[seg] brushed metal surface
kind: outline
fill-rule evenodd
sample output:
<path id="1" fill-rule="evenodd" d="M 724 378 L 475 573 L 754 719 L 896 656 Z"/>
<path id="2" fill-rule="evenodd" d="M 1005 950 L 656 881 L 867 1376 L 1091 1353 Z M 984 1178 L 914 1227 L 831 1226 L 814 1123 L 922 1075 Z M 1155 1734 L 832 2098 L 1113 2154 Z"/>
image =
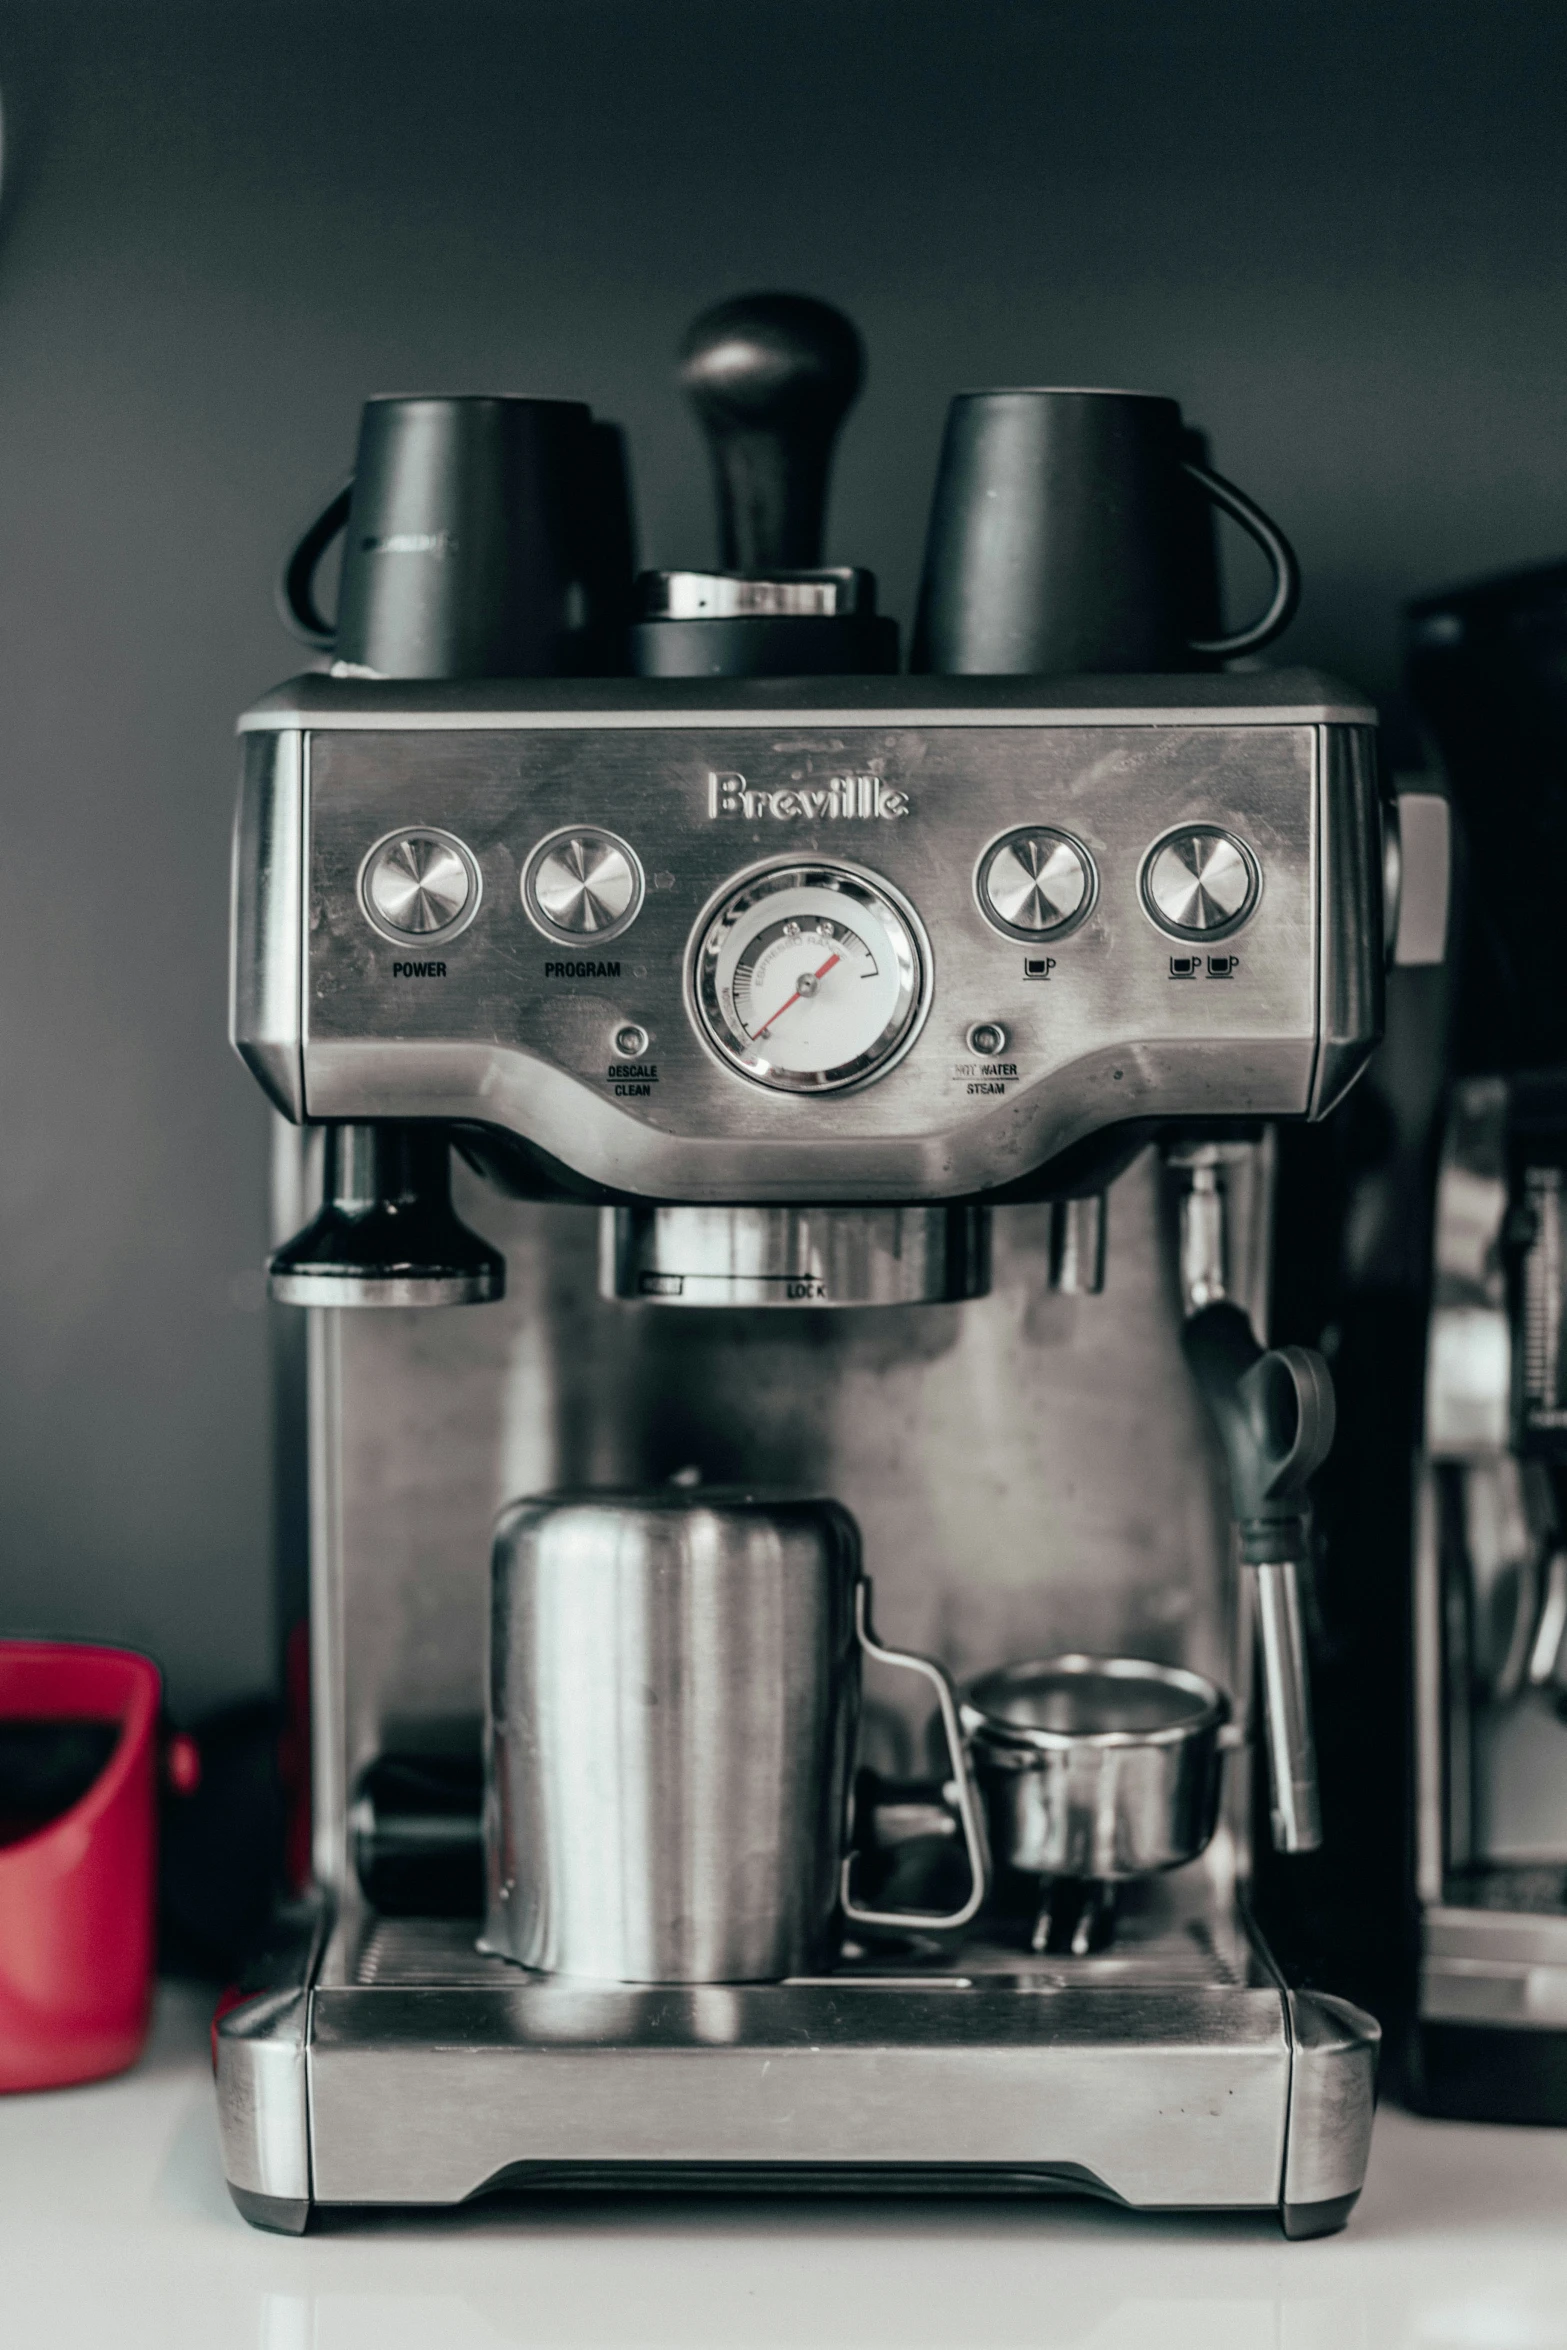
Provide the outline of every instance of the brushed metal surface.
<path id="1" fill-rule="evenodd" d="M 308 1980 L 266 1991 L 224 2017 L 217 2035 L 216 2084 L 224 2173 L 231 2187 L 282 2200 L 308 2199 L 311 2192 L 307 2058 L 309 2031 Z"/>
<path id="2" fill-rule="evenodd" d="M 1066 1295 L 1099 1295 L 1105 1282 L 1107 1238 L 1106 1195 L 1098 1193 L 1084 1197 L 1061 1200 L 1051 1203 L 1050 1264 L 1052 1289 Z"/>
<path id="3" fill-rule="evenodd" d="M 1319 996 L 1320 1051 L 1311 1086 L 1309 1114 L 1317 1119 L 1327 1114 L 1363 1070 L 1371 1048 L 1383 1033 L 1385 993 L 1383 846 L 1375 729 L 1364 726 L 1325 727 L 1321 732 L 1320 807 L 1321 824 L 1317 876 L 1320 927 Z"/>
<path id="4" fill-rule="evenodd" d="M 1276 1849 L 1287 1854 L 1319 1850 L 1323 1839 L 1320 1793 L 1298 1574 L 1295 1561 L 1250 1565 L 1244 1570 L 1253 1587 L 1263 1690 L 1263 1725 L 1268 1763 L 1272 1835 Z"/>
<path id="5" fill-rule="evenodd" d="M 607 2168 L 616 2172 L 759 2166 L 798 2171 L 1070 2172 L 1133 2205 L 1182 2208 L 1277 2206 L 1283 2173 L 1291 2059 L 1279 1993 L 1271 1989 L 978 1987 L 706 1986 L 649 1990 L 523 1982 L 513 1989 L 317 1989 L 312 2012 L 311 2091 L 316 2197 L 327 2202 L 457 2202 L 505 2174 L 524 2184 L 527 2169 Z"/>
<path id="6" fill-rule="evenodd" d="M 853 1598 L 860 1571 L 859 1530 L 837 1503 L 666 1488 L 640 1494 L 564 1493 L 520 1501 L 499 1520 L 494 1546 L 486 1780 L 487 1945 L 543 1972 L 630 1982 L 719 1982 L 774 1979 L 826 1965 L 835 1953 L 835 1915 L 861 1684 Z"/>
<path id="7" fill-rule="evenodd" d="M 1143 878 L 1144 899 L 1155 921 L 1176 938 L 1202 941 L 1223 939 L 1242 926 L 1255 904 L 1260 882 L 1257 867 L 1246 844 L 1216 827 L 1188 826 L 1168 836 L 1149 856 Z"/>
<path id="8" fill-rule="evenodd" d="M 664 1199 L 932 1198 L 985 1188 L 1023 1173 L 1097 1127 L 1145 1114 L 1303 1114 L 1318 1061 L 1317 730 L 1233 725 L 939 728 L 761 736 L 749 726 L 638 734 L 591 724 L 580 728 L 312 734 L 311 961 L 305 1047 L 307 1102 L 312 1116 L 473 1116 L 513 1129 L 591 1179 Z M 810 1104 L 772 1097 L 716 1063 L 696 1032 L 681 979 L 701 910 L 738 874 L 778 853 L 848 858 L 912 901 L 932 942 L 932 1010 L 907 1055 L 873 1084 Z M 351 875 L 393 808 L 466 839 L 485 874 L 485 904 L 436 977 L 399 971 L 354 904 Z M 1252 841 L 1267 877 L 1239 968 L 1173 977 L 1167 943 L 1146 919 L 1137 888 L 1142 858 L 1175 816 L 1232 827 Z M 517 871 L 563 816 L 613 825 L 658 868 L 632 939 L 603 954 L 542 952 L 517 903 Z M 987 923 L 968 883 L 976 853 L 1008 819 L 1055 818 L 1090 847 L 1102 881 L 1090 918 L 1061 942 L 1043 986 L 1028 977 L 1025 951 Z M 905 814 L 849 817 L 709 816 L 710 776 L 744 772 L 768 806 L 803 807 L 801 777 L 893 779 Z M 647 1030 L 654 1073 L 630 1086 L 611 1044 L 628 1022 Z M 965 1040 L 981 1018 L 1007 1028 L 1008 1066 L 977 1069 Z"/>
<path id="9" fill-rule="evenodd" d="M 1143 1889 L 1147 1932 L 1133 1958 L 1036 1962 L 978 1943 L 934 1964 L 781 1984 L 639 1988 L 532 1977 L 473 1950 L 457 1921 L 378 1921 L 350 1906 L 325 1944 L 285 1964 L 286 1981 L 225 2020 L 218 2034 L 225 2169 L 248 2217 L 302 2227 L 311 2199 L 329 2204 L 455 2203 L 487 2187 L 597 2178 L 620 2184 L 908 2185 L 1068 2187 L 1151 2208 L 1289 2209 L 1354 2198 L 1365 2171 L 1376 2026 L 1342 2001 L 1278 1991 L 1260 1949 L 1245 1980 L 1216 1958 L 1193 1971 L 1198 1917 L 1222 1931 L 1227 1894 L 1206 1861 Z M 258 2067 L 246 2054 L 271 2044 L 278 2061 Z"/>
<path id="10" fill-rule="evenodd" d="M 361 874 L 361 890 L 368 917 L 397 943 L 413 939 L 429 946 L 456 935 L 477 908 L 480 880 L 463 844 L 448 835 L 427 829 L 401 830 L 374 846 L 368 854 Z"/>
<path id="11" fill-rule="evenodd" d="M 1288 1994 L 1291 2048 L 1290 2106 L 1282 2201 L 1287 2209 L 1330 2203 L 1357 2195 L 1365 2178 L 1375 2105 L 1376 2067 L 1381 2034 L 1377 2021 L 1347 2001 L 1319 1992 L 1293 1991 Z"/>
<path id="12" fill-rule="evenodd" d="M 304 868 L 304 763 L 302 737 L 293 731 L 245 737 L 232 851 L 229 1037 L 271 1100 L 293 1121 L 304 1118 L 302 1024 Z"/>
<path id="13" fill-rule="evenodd" d="M 506 1201 L 461 1166 L 453 1171 L 457 1210 L 507 1255 L 509 1294 L 481 1314 L 312 1314 L 312 1547 L 318 1872 L 338 1884 L 344 1869 L 343 1789 L 386 1746 L 476 1743 L 483 1709 L 490 1531 L 495 1513 L 519 1494 L 575 1484 L 645 1486 L 679 1472 L 836 1494 L 861 1524 L 884 1632 L 967 1678 L 1003 1658 L 1078 1648 L 1182 1662 L 1227 1686 L 1244 1709 L 1249 1641 L 1235 1641 L 1236 1593 L 1227 1560 L 1227 1488 L 1177 1341 L 1174 1189 L 1151 1152 L 1111 1186 L 1105 1291 L 1098 1297 L 1053 1294 L 1048 1206 L 995 1210 L 993 1293 L 971 1303 L 861 1314 L 636 1311 L 599 1299 L 596 1211 Z M 868 1731 L 877 1767 L 919 1773 L 924 1751 L 900 1689 L 871 1675 Z M 1257 1238 L 1268 1186 L 1246 1181 L 1231 1196 L 1232 1251 L 1242 1273 L 1264 1260 Z M 1244 1808 L 1243 1774 L 1230 1773 L 1228 1803 Z"/>
<path id="14" fill-rule="evenodd" d="M 591 938 L 607 943 L 627 931 L 641 908 L 645 884 L 640 862 L 622 841 L 594 827 L 577 826 L 553 834 L 536 848 L 523 874 L 523 903 L 543 935 L 570 945 Z"/>
<path id="15" fill-rule="evenodd" d="M 1005 935 L 1031 941 L 1046 935 L 1062 935 L 1089 912 L 1098 881 L 1091 858 L 1082 844 L 1057 831 L 1027 826 L 1008 833 L 986 850 L 976 874 L 976 889 L 982 911 Z"/>
<path id="16" fill-rule="evenodd" d="M 1201 1676 L 1142 1659 L 1069 1656 L 1011 1665 L 980 1677 L 967 1689 L 962 1716 L 985 1809 L 995 1863 L 1031 1875 L 1117 1882 L 1188 1863 L 1206 1847 L 1217 1825 L 1221 1779 L 1218 1735 L 1231 1710 L 1222 1692 Z"/>
<path id="17" fill-rule="evenodd" d="M 663 1306 L 815 1309 L 955 1302 L 987 1294 L 991 1273 L 990 1211 L 975 1205 L 889 1208 L 647 1207 L 602 1210 L 600 1291 L 604 1297 Z"/>
<path id="18" fill-rule="evenodd" d="M 1326 969 L 1360 934 L 1327 880 L 1331 829 L 1367 771 L 1332 746 L 1371 715 L 1317 678 L 1110 680 L 1089 706 L 1031 681 L 835 680 L 829 689 L 563 684 L 405 689 L 303 679 L 251 716 L 259 733 L 308 725 L 314 821 L 306 1045 L 311 1109 L 490 1118 L 652 1200 L 820 1200 L 933 1200 L 1006 1179 L 1074 1135 L 1141 1113 L 1302 1112 L 1358 1055 L 1356 969 Z M 314 1315 L 317 1857 L 341 1876 L 343 1790 L 368 1756 L 402 1740 L 460 1746 L 480 1713 L 487 1521 L 520 1490 L 737 1475 L 838 1493 L 862 1522 L 886 1628 L 969 1674 L 1003 1656 L 1077 1647 L 1155 1656 L 1209 1673 L 1247 1702 L 1221 1477 L 1177 1347 L 1174 1212 L 1160 1167 L 1146 1154 L 1113 1188 L 1104 1297 L 1051 1294 L 1049 1208 L 997 1210 L 995 1294 L 911 1315 L 632 1314 L 595 1296 L 595 1218 L 507 1201 L 460 1178 L 459 1209 L 507 1250 L 514 1294 L 484 1317 Z M 651 2035 L 592 1987 L 568 2017 L 533 1980 L 357 1984 L 341 1950 L 317 1979 L 309 2067 L 318 2196 L 441 2201 L 524 2164 L 817 2173 L 1073 2176 L 1147 2203 L 1266 2208 L 1283 2192 L 1291 2051 L 1280 1993 L 1215 1964 L 1238 1930 L 1232 1871 L 1245 1866 L 1245 1772 L 1232 1771 L 1223 1830 L 1189 1877 L 1229 1857 L 1209 1915 L 1098 1957 L 989 1987 L 819 1984 L 634 1994 Z M 933 944 L 932 1012 L 910 1056 L 876 1085 L 825 1101 L 774 1100 L 720 1068 L 699 1039 L 682 985 L 700 912 L 735 874 L 784 853 L 861 863 L 912 900 Z M 437 973 L 397 974 L 352 900 L 358 859 L 395 824 L 452 824 L 481 864 L 485 910 Z M 1137 892 L 1142 859 L 1175 825 L 1207 821 L 1254 843 L 1266 880 L 1237 971 L 1177 979 Z M 551 948 L 522 910 L 521 866 L 553 829 L 612 822 L 649 867 L 644 911 L 609 955 Z M 1042 974 L 981 914 L 973 877 L 986 843 L 1021 825 L 1070 830 L 1093 854 L 1101 893 Z M 892 1771 L 930 1766 L 925 1724 L 869 1678 L 866 1755 Z M 710 816 L 716 764 L 748 776 L 755 812 Z M 1013 1072 L 975 1067 L 978 1024 L 1005 1028 Z M 1235 1262 L 1254 1266 L 1268 1202 L 1259 1176 Z M 632 1081 L 613 1040 L 635 1026 L 658 1073 Z M 620 967 L 544 977 L 544 960 Z"/>

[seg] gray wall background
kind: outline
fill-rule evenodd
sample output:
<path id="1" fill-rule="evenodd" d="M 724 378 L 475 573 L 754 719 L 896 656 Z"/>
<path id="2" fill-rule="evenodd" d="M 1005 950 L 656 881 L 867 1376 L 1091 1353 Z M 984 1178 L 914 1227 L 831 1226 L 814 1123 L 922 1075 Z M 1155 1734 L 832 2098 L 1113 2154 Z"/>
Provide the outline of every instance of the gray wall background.
<path id="1" fill-rule="evenodd" d="M 9 152 L 0 215 L 0 703 L 6 887 L 0 924 L 0 1627 L 134 1640 L 162 1658 L 181 1712 L 271 1678 L 264 1109 L 224 1042 L 226 875 L 235 711 L 295 663 L 270 607 L 278 555 L 349 462 L 359 401 L 374 390 L 507 390 L 586 397 L 630 429 L 648 562 L 710 554 L 703 458 L 669 385 L 669 354 L 688 316 L 717 295 L 771 283 L 820 292 L 854 313 L 871 347 L 871 383 L 842 449 L 830 552 L 878 568 L 888 606 L 908 622 L 928 488 L 947 393 L 981 382 L 1130 383 L 1173 391 L 1212 433 L 1218 461 L 1273 510 L 1303 552 L 1308 594 L 1285 650 L 1393 690 L 1400 601 L 1451 576 L 1559 553 L 1567 541 L 1567 13 L 1550 0 L 1473 4 L 1257 0 L 782 0 L 403 5 L 397 0 L 9 0 L 0 27 Z"/>

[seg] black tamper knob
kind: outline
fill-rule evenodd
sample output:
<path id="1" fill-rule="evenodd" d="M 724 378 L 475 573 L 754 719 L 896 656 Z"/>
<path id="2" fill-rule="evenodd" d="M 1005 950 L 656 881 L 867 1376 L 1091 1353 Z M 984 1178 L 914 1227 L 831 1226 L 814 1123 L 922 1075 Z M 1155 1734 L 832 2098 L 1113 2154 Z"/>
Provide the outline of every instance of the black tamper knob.
<path id="1" fill-rule="evenodd" d="M 811 569 L 821 563 L 828 478 L 835 438 L 864 381 L 864 350 L 853 324 L 832 306 L 811 297 L 776 293 L 740 296 L 704 311 L 688 331 L 680 353 L 680 378 L 707 436 L 716 479 L 721 567 L 743 573 Z"/>
<path id="2" fill-rule="evenodd" d="M 450 1195 L 450 1137 L 442 1124 L 388 1122 L 327 1124 L 324 1138 L 323 1203 L 313 1221 L 272 1256 L 268 1291 L 277 1302 L 307 1306 L 362 1307 L 441 1306 L 490 1302 L 504 1296 L 505 1275 L 503 1258 L 457 1217 Z"/>

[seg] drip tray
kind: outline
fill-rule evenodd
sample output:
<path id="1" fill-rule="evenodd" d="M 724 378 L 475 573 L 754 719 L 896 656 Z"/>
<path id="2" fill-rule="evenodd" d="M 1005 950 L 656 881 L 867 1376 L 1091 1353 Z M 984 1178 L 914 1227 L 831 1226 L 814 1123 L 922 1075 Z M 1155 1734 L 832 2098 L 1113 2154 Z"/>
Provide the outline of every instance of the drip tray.
<path id="1" fill-rule="evenodd" d="M 541 1977 L 475 1948 L 475 1921 L 345 1915 L 299 1944 L 291 1978 L 223 2019 L 218 2037 L 226 2173 L 243 2211 L 266 2226 L 302 2227 L 315 2205 L 451 2205 L 500 2187 L 582 2185 L 1091 2192 L 1141 2208 L 1279 2210 L 1292 2234 L 1341 2225 L 1361 2182 L 1369 2139 L 1377 2026 L 1340 2001 L 1287 1991 L 1201 1868 L 1137 1891 L 1108 1954 L 1035 1960 L 1024 1948 L 980 1939 L 941 1955 L 883 1949 L 849 1957 L 833 1974 L 776 1983 L 642 1986 Z"/>

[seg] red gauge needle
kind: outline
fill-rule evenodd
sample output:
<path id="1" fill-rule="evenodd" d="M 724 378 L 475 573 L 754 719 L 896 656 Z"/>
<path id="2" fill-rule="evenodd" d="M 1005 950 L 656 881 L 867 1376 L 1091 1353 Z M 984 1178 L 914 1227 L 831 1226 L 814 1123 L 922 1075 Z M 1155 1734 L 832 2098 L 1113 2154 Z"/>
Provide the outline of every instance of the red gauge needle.
<path id="1" fill-rule="evenodd" d="M 787 1010 L 808 991 L 802 984 L 754 1034 L 757 1041 L 767 1038 L 771 1029 Z M 841 959 L 840 953 L 835 951 L 812 976 L 813 981 L 820 981 Z"/>

